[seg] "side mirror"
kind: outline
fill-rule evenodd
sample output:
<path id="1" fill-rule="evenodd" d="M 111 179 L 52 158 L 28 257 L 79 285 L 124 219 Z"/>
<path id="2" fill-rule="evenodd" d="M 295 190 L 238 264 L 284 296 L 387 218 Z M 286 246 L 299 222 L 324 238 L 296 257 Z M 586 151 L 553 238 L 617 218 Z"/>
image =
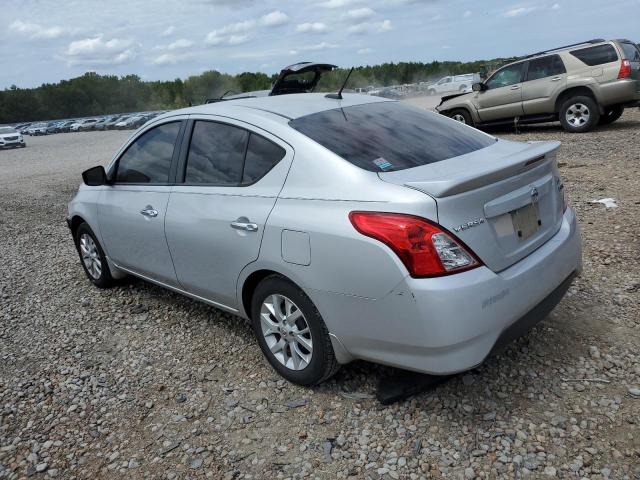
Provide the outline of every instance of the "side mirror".
<path id="1" fill-rule="evenodd" d="M 475 92 L 479 92 L 487 90 L 487 85 L 481 82 L 477 82 L 479 83 L 474 83 L 472 86 L 472 90 Z"/>
<path id="2" fill-rule="evenodd" d="M 91 186 L 99 186 L 107 184 L 108 182 L 107 176 L 103 166 L 96 166 L 84 171 L 82 174 L 83 181 L 86 185 Z"/>

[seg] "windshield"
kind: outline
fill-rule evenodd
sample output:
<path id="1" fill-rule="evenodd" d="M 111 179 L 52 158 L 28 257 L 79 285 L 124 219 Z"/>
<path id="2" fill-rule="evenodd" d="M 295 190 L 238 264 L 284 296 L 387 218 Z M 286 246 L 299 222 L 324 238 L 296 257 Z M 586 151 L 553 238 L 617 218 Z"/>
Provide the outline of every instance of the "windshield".
<path id="1" fill-rule="evenodd" d="M 400 170 L 437 162 L 472 152 L 486 147 L 494 143 L 496 139 L 479 131 L 434 113 L 397 102 L 381 102 L 330 110 L 298 118 L 289 122 L 290 126 L 355 165 L 366 170 L 376 172 Z"/>
<path id="2" fill-rule="evenodd" d="M 12 127 L 0 127 L 0 134 L 4 134 L 17 133 Z"/>

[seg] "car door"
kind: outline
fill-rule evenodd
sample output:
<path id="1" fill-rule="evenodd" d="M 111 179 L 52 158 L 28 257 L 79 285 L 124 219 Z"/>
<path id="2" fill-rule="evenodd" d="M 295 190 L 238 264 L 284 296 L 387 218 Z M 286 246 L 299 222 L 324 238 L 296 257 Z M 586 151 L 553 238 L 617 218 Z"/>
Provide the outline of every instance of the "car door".
<path id="1" fill-rule="evenodd" d="M 167 240 L 180 284 L 187 292 L 232 309 L 239 307 L 236 292 L 237 281 L 243 268 L 258 257 L 265 224 L 285 180 L 293 155 L 293 149 L 281 140 L 255 127 L 225 118 L 201 115 L 190 120 L 185 139 L 190 138 L 189 142 L 184 144 L 178 171 L 179 181 L 173 189 L 168 206 L 165 227 Z"/>
<path id="2" fill-rule="evenodd" d="M 522 104 L 522 81 L 524 62 L 514 64 L 508 65 L 497 71 L 485 82 L 486 90 L 478 92 L 475 100 L 477 105 L 478 114 L 482 122 L 487 122 L 508 119 L 524 115 Z"/>
<path id="3" fill-rule="evenodd" d="M 560 56 L 556 54 L 530 60 L 527 66 L 525 80 L 522 85 L 523 110 L 525 115 L 553 114 L 555 107 L 555 101 L 557 97 L 564 89 L 566 85 L 567 79 L 566 69 Z"/>
<path id="4" fill-rule="evenodd" d="M 103 241 L 108 257 L 119 266 L 135 273 L 172 286 L 177 286 L 176 273 L 171 259 L 164 232 L 164 223 L 172 182 L 175 176 L 174 155 L 177 159 L 179 140 L 186 121 L 171 119 L 148 128 L 128 145 L 109 171 L 110 185 L 101 192 L 98 202 L 98 218 Z"/>

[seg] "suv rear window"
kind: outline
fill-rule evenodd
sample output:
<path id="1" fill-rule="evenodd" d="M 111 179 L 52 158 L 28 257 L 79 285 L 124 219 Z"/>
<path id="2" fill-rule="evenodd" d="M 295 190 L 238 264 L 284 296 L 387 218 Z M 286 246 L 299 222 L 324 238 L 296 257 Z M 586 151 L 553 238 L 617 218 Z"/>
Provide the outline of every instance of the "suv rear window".
<path id="1" fill-rule="evenodd" d="M 353 106 L 324 111 L 295 119 L 289 122 L 290 126 L 351 163 L 363 169 L 376 172 L 401 170 L 445 160 L 484 148 L 494 143 L 496 139 L 481 132 L 440 115 L 396 102 L 391 101 Z"/>
<path id="2" fill-rule="evenodd" d="M 625 42 L 620 42 L 620 45 L 624 52 L 626 59 L 633 62 L 640 62 L 640 52 L 637 46 L 631 43 Z"/>
<path id="3" fill-rule="evenodd" d="M 600 45 L 571 51 L 570 53 L 588 66 L 594 66 L 613 62 L 618 60 L 618 56 L 614 47 L 610 44 Z"/>

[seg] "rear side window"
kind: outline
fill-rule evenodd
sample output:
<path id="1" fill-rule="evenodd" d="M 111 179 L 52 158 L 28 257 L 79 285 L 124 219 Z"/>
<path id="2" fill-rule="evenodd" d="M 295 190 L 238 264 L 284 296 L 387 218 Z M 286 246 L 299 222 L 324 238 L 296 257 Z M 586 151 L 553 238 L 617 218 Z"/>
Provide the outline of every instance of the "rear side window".
<path id="1" fill-rule="evenodd" d="M 192 184 L 208 184 L 224 186 L 240 185 L 244 159 L 249 133 L 244 129 L 225 124 L 206 121 L 196 121 L 194 127 L 188 154 L 185 176 L 185 182 Z"/>
<path id="2" fill-rule="evenodd" d="M 640 52 L 637 46 L 631 43 L 625 42 L 620 42 L 620 45 L 624 52 L 626 59 L 632 62 L 640 62 Z"/>
<path id="3" fill-rule="evenodd" d="M 588 66 L 595 66 L 613 62 L 618 60 L 618 56 L 614 47 L 610 44 L 600 45 L 571 51 L 570 54 L 577 58 Z"/>
<path id="4" fill-rule="evenodd" d="M 437 114 L 396 102 L 389 101 L 329 110 L 297 118 L 289 122 L 290 126 L 354 165 L 369 171 L 377 172 L 401 170 L 441 161 L 481 149 L 494 143 L 495 139 L 479 131 Z"/>
<path id="5" fill-rule="evenodd" d="M 286 153 L 284 149 L 272 142 L 259 135 L 252 133 L 249 140 L 242 179 L 242 184 L 245 185 L 254 183 L 260 179 L 284 157 Z"/>
<path id="6" fill-rule="evenodd" d="M 167 183 L 169 179 L 169 173 L 175 145 L 180 128 L 180 122 L 174 122 L 161 125 L 145 132 L 133 142 L 119 159 L 116 174 L 116 183 Z"/>
<path id="7" fill-rule="evenodd" d="M 564 65 L 559 55 L 552 55 L 545 57 L 536 59 L 529 61 L 527 76 L 528 81 L 554 76 L 566 73 Z"/>

